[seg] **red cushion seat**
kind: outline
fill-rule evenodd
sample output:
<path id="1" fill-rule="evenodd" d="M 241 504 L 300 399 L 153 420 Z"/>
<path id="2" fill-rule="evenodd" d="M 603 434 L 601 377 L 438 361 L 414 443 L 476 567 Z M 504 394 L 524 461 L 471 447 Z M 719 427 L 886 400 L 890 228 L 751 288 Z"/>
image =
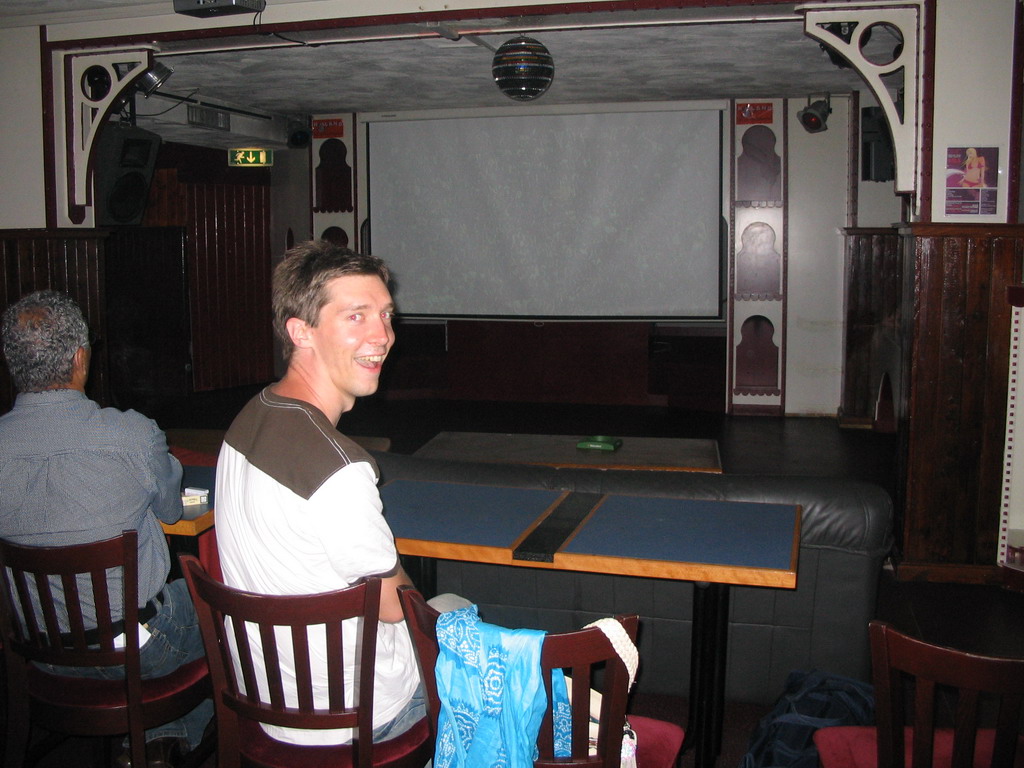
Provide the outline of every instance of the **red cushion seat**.
<path id="1" fill-rule="evenodd" d="M 827 768 L 877 768 L 877 750 L 876 729 L 872 726 L 840 726 L 820 729 L 814 734 L 814 742 L 820 753 L 828 755 Z M 977 733 L 973 766 L 977 768 L 991 768 L 995 733 L 994 729 L 979 729 Z M 934 744 L 934 767 L 941 768 L 952 764 L 953 733 L 951 729 L 936 729 Z M 905 765 L 911 767 L 913 730 L 906 727 L 904 741 Z M 1018 736 L 1015 765 L 1024 767 L 1024 737 Z"/>

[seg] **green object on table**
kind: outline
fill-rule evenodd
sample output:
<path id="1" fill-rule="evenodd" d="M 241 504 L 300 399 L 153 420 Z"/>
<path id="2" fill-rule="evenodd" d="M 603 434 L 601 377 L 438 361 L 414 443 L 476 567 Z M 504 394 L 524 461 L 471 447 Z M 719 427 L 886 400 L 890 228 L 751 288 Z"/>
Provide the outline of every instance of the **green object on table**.
<path id="1" fill-rule="evenodd" d="M 576 447 L 581 450 L 614 451 L 621 447 L 622 443 L 622 439 L 601 435 L 595 435 L 583 439 L 577 443 Z"/>

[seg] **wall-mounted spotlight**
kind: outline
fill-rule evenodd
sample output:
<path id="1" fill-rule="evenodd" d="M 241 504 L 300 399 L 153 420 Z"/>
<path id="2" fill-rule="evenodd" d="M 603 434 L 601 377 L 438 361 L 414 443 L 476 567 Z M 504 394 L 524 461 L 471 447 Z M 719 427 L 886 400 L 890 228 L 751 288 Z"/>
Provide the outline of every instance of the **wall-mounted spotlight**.
<path id="1" fill-rule="evenodd" d="M 492 74 L 500 90 L 510 98 L 521 101 L 528 101 L 539 97 L 547 90 L 553 80 L 554 70 L 553 59 L 546 47 L 535 39 L 523 36 L 508 40 L 497 48 L 492 63 Z"/>
<path id="2" fill-rule="evenodd" d="M 809 133 L 815 133 L 827 130 L 827 117 L 831 113 L 830 100 L 830 96 L 823 100 L 819 100 L 811 102 L 809 97 L 807 106 L 798 112 L 797 116 L 804 129 Z"/>
<path id="3" fill-rule="evenodd" d="M 172 74 L 174 70 L 159 62 L 154 62 L 152 66 L 139 78 L 135 85 L 136 89 L 143 94 L 147 98 L 155 92 Z"/>

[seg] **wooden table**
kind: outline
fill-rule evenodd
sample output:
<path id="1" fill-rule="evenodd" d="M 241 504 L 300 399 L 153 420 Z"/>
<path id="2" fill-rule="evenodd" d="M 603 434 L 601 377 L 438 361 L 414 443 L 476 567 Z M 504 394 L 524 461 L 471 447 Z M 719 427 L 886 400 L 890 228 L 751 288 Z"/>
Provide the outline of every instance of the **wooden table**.
<path id="1" fill-rule="evenodd" d="M 728 635 L 728 605 L 730 584 L 795 589 L 802 513 L 799 506 L 596 494 L 397 479 L 381 488 L 385 514 L 402 555 L 486 563 L 691 581 L 695 585 L 687 748 L 694 747 L 696 768 L 713 767 L 721 742 Z M 437 584 L 422 583 L 420 588 L 435 593 Z"/>
<path id="2" fill-rule="evenodd" d="M 633 437 L 623 437 L 621 446 L 617 451 L 580 450 L 575 446 L 585 436 L 457 432 L 441 432 L 419 449 L 414 455 L 437 459 L 550 465 L 557 467 L 584 467 L 588 468 L 710 472 L 721 473 L 722 469 L 717 442 L 713 440 L 698 439 Z"/>

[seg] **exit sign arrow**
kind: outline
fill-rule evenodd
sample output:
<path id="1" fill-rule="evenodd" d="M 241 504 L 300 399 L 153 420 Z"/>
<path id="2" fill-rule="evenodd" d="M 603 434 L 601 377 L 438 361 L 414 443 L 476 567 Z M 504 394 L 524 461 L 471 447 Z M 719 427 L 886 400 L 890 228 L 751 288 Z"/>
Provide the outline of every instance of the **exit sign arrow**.
<path id="1" fill-rule="evenodd" d="M 273 150 L 253 147 L 247 147 L 245 148 L 233 148 L 228 150 L 228 165 L 235 167 L 267 167 L 273 165 Z"/>

